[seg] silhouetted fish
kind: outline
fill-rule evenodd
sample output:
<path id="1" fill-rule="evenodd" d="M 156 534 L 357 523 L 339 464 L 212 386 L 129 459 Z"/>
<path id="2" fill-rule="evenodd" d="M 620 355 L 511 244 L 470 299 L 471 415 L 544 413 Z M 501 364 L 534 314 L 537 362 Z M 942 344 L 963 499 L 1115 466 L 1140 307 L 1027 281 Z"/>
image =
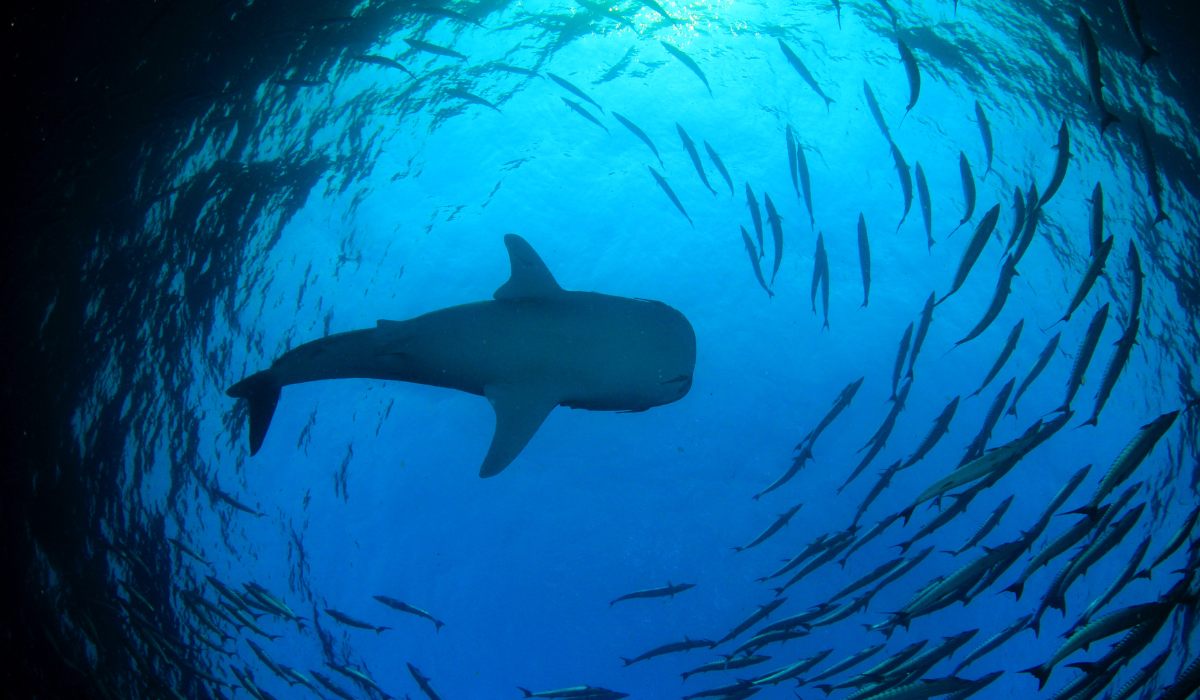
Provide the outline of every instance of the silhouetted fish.
<path id="1" fill-rule="evenodd" d="M 664 178 L 656 171 L 652 167 L 647 166 L 656 181 L 681 213 L 688 219 L 689 223 L 694 227 L 694 224 L 678 198 Z"/>
<path id="2" fill-rule="evenodd" d="M 922 312 L 914 338 L 912 345 L 912 351 L 909 356 L 907 378 L 913 378 L 913 368 L 918 354 L 922 347 L 932 320 L 932 316 L 935 304 L 936 292 L 931 292 L 930 296 L 927 300 Z"/>
<path id="3" fill-rule="evenodd" d="M 1025 208 L 1025 199 L 1018 186 L 1014 192 L 1014 222 L 1012 231 L 1005 249 L 1005 253 L 1009 252 L 1018 241 L 1024 227 L 1026 211 Z"/>
<path id="4" fill-rule="evenodd" d="M 871 261 L 868 234 L 863 214 L 860 211 L 860 216 L 858 222 L 858 241 L 860 264 L 864 293 L 863 307 L 868 306 L 871 278 Z"/>
<path id="5" fill-rule="evenodd" d="M 366 63 L 399 69 L 415 79 L 417 77 L 402 64 L 393 59 L 381 56 L 364 54 L 359 54 L 350 56 L 351 59 Z"/>
<path id="6" fill-rule="evenodd" d="M 937 302 L 939 304 L 959 289 L 965 281 L 974 264 L 977 260 L 994 228 L 998 219 L 1000 205 L 997 204 L 987 212 L 981 220 L 964 253 L 957 270 L 950 291 Z"/>
<path id="7" fill-rule="evenodd" d="M 802 144 L 797 139 L 795 143 L 797 171 L 807 210 L 810 216 L 810 230 L 815 227 L 815 221 L 813 211 L 810 174 Z"/>
<path id="8" fill-rule="evenodd" d="M 600 127 L 606 131 L 606 133 L 610 133 L 606 126 L 604 126 L 601 122 L 578 103 L 566 98 L 559 98 L 570 108 L 578 114 L 582 116 L 586 119 Z"/>
<path id="9" fill-rule="evenodd" d="M 911 207 L 913 196 L 913 188 L 910 170 L 896 144 L 892 141 L 891 150 L 897 171 L 900 178 L 904 200 L 904 211 L 901 219 L 897 226 L 897 232 L 907 216 Z"/>
<path id="10" fill-rule="evenodd" d="M 877 100 L 868 82 L 864 79 L 863 84 L 865 97 L 869 108 L 880 130 L 890 143 L 892 139 L 890 135 L 890 131 L 886 123 Z"/>
<path id="11" fill-rule="evenodd" d="M 1025 222 L 1013 256 L 1019 262 L 1031 244 L 1041 216 L 1041 208 L 1038 203 L 1038 199 L 1036 183 L 1032 183 L 1028 192 L 1025 205 Z"/>
<path id="12" fill-rule="evenodd" d="M 663 167 L 662 159 L 657 149 L 651 140 L 645 133 L 645 132 L 623 116 L 613 111 L 612 115 L 617 121 L 623 125 L 650 148 Z"/>
<path id="13" fill-rule="evenodd" d="M 763 257 L 765 253 L 763 230 L 761 211 L 748 182 L 746 184 L 747 206 L 750 211 L 756 234 L 759 252 L 758 253 L 759 258 Z"/>
<path id="14" fill-rule="evenodd" d="M 978 395 L 998 374 L 1014 351 L 1017 344 L 1023 328 L 1024 319 L 1020 319 L 1010 332 L 1005 344 L 993 365 L 984 380 L 979 389 L 974 392 L 971 396 Z"/>
<path id="15" fill-rule="evenodd" d="M 437 55 L 455 58 L 462 60 L 467 60 L 466 56 L 458 52 L 451 49 L 420 40 L 412 39 L 403 39 L 411 48 L 416 50 L 431 53 Z"/>
<path id="16" fill-rule="evenodd" d="M 706 141 L 704 141 L 705 148 L 707 153 L 714 164 L 725 180 L 726 180 L 731 192 L 731 197 L 734 193 L 734 188 L 731 177 L 720 157 L 710 144 Z"/>
<path id="17" fill-rule="evenodd" d="M 1086 332 L 1079 350 L 1076 354 L 1067 385 L 1067 394 L 1063 404 L 1056 410 L 1060 412 L 1069 411 L 1071 402 L 1082 383 L 1084 375 L 1090 362 L 1098 343 L 1109 314 L 1109 303 L 1105 303 L 1095 314 Z"/>
<path id="18" fill-rule="evenodd" d="M 493 104 L 485 99 L 462 89 L 454 88 L 449 88 L 444 92 L 449 96 L 464 100 L 468 102 L 488 107 L 498 112 L 502 111 Z"/>
<path id="19" fill-rule="evenodd" d="M 1146 128 L 1145 120 L 1139 117 L 1137 123 L 1140 140 L 1139 161 L 1157 212 L 1154 225 L 1164 221 L 1169 221 L 1170 217 L 1164 212 L 1162 200 L 1162 186 L 1153 151 L 1150 138 Z"/>
<path id="20" fill-rule="evenodd" d="M 900 55 L 900 60 L 903 62 L 906 72 L 910 90 L 910 95 L 909 102 L 906 108 L 905 117 L 910 110 L 914 107 L 918 100 L 920 92 L 921 80 L 918 63 L 915 57 L 901 38 L 897 37 L 896 39 Z M 904 121 L 902 116 L 901 124 Z"/>
<path id="21" fill-rule="evenodd" d="M 733 547 L 734 552 L 740 552 L 758 545 L 765 541 L 783 527 L 787 525 L 790 520 L 799 510 L 804 503 L 800 503 L 790 509 L 786 512 L 778 516 L 777 520 L 746 546 Z"/>
<path id="22" fill-rule="evenodd" d="M 774 260 L 771 284 L 773 285 L 776 276 L 782 261 L 783 251 L 783 234 L 781 218 L 778 214 L 769 194 L 764 194 L 765 204 L 768 217 L 768 221 L 772 230 L 774 245 Z"/>
<path id="23" fill-rule="evenodd" d="M 973 215 L 976 202 L 976 189 L 972 171 L 968 160 L 964 152 L 960 151 L 960 173 L 966 206 L 964 216 L 958 226 L 962 225 L 969 221 Z"/>
<path id="24" fill-rule="evenodd" d="M 1143 281 L 1145 277 L 1141 267 L 1140 256 L 1134 243 L 1131 239 L 1128 254 L 1128 267 L 1131 278 L 1132 290 L 1132 294 L 1129 313 L 1131 318 L 1136 318 L 1140 315 L 1140 310 L 1143 293 Z"/>
<path id="25" fill-rule="evenodd" d="M 664 41 L 659 41 L 666 50 L 666 51 L 679 60 L 701 79 L 711 96 L 712 91 L 706 76 L 694 60 L 678 48 Z"/>
<path id="26" fill-rule="evenodd" d="M 785 131 L 785 136 L 789 165 L 789 171 L 797 198 L 801 197 L 799 186 L 798 173 L 796 159 L 796 145 L 791 125 L 787 124 Z"/>
<path id="27" fill-rule="evenodd" d="M 1097 182 L 1091 198 L 1088 200 L 1091 205 L 1089 221 L 1089 236 L 1090 250 L 1093 258 L 1104 242 L 1104 201 L 1101 183 Z"/>
<path id="28" fill-rule="evenodd" d="M 778 41 L 780 47 L 789 62 L 802 78 L 825 102 L 828 110 L 829 106 L 834 100 L 826 95 L 821 89 L 812 75 L 801 60 L 787 44 L 780 38 Z"/>
<path id="29" fill-rule="evenodd" d="M 957 395 L 947 405 L 935 420 L 934 425 L 911 456 L 906 460 L 900 468 L 905 469 L 912 466 L 925 457 L 936 445 L 942 436 L 948 433 L 949 426 L 955 414 L 961 398 Z"/>
<path id="30" fill-rule="evenodd" d="M 887 401 L 895 401 L 897 396 L 897 389 L 908 351 L 913 334 L 914 324 L 910 323 L 906 329 L 901 339 L 894 367 L 893 376 L 893 383 L 892 394 Z"/>
<path id="31" fill-rule="evenodd" d="M 743 240 L 750 257 L 752 266 L 758 281 L 771 298 L 775 295 L 768 286 L 764 279 L 759 262 L 760 258 L 753 242 L 744 226 L 741 229 Z"/>
<path id="32" fill-rule="evenodd" d="M 655 0 L 640 0 L 645 6 L 649 7 L 662 16 L 667 21 L 672 24 L 679 22 L 680 20 L 668 14 L 663 6 Z"/>
<path id="33" fill-rule="evenodd" d="M 975 106 L 976 121 L 979 127 L 985 150 L 987 165 L 985 172 L 981 179 L 985 179 L 988 173 L 991 171 L 994 151 L 992 131 L 988 120 L 980 102 L 976 99 Z"/>
<path id="34" fill-rule="evenodd" d="M 915 166 L 917 192 L 922 211 L 923 220 L 927 235 L 927 250 L 930 250 L 935 241 L 932 237 L 932 214 L 930 194 L 924 173 L 919 160 Z"/>
<path id="35" fill-rule="evenodd" d="M 1040 354 L 1034 365 L 1018 389 L 1014 397 L 1010 407 L 1005 414 L 1010 415 L 1017 416 L 1016 406 L 1018 401 L 1032 383 L 1040 374 L 1047 365 L 1052 357 L 1060 341 L 1061 333 L 1052 337 Z"/>
<path id="36" fill-rule="evenodd" d="M 1156 50 L 1149 46 L 1144 37 L 1141 25 L 1141 17 L 1136 0 L 1119 0 L 1120 8 L 1127 27 L 1141 49 L 1140 63 L 1143 67 L 1150 58 L 1160 54 Z"/>
<path id="37" fill-rule="evenodd" d="M 1098 426 L 1098 417 L 1110 395 L 1120 374 L 1128 360 L 1140 328 L 1140 318 L 1135 315 L 1119 340 L 1107 367 L 1097 394 L 1093 414 L 1083 425 Z"/>
<path id="38" fill-rule="evenodd" d="M 715 191 L 710 185 L 703 167 L 697 150 L 694 143 L 680 124 L 676 122 L 677 130 L 697 172 L 705 186 L 715 195 Z"/>
<path id="39" fill-rule="evenodd" d="M 1038 201 L 1038 208 L 1042 207 L 1051 199 L 1063 182 L 1069 160 L 1073 155 L 1070 151 L 1070 135 L 1064 118 L 1059 131 L 1058 143 L 1053 147 L 1058 151 L 1053 175 L 1049 184 Z"/>
<path id="40" fill-rule="evenodd" d="M 674 595 L 688 590 L 695 587 L 697 584 L 683 584 L 675 585 L 668 581 L 668 585 L 664 587 L 637 591 L 623 595 L 610 602 L 610 608 L 617 602 L 634 599 L 642 599 L 664 597 L 669 597 L 673 599 Z"/>
<path id="41" fill-rule="evenodd" d="M 824 317 L 822 330 L 830 327 L 829 318 L 830 272 L 827 253 L 823 244 L 823 234 L 819 232 L 818 237 L 818 253 L 819 263 L 822 269 L 821 284 L 821 289 L 823 312 Z"/>
<path id="42" fill-rule="evenodd" d="M 1113 237 L 1110 237 L 1101 243 L 1100 248 L 1094 253 L 1084 276 L 1081 280 L 1065 315 L 1060 321 L 1068 321 L 1073 313 L 1082 303 L 1096 280 L 1103 271 L 1113 244 Z"/>
<path id="43" fill-rule="evenodd" d="M 1085 74 L 1090 94 L 1093 102 L 1100 112 L 1101 118 L 1099 130 L 1102 137 L 1107 126 L 1119 119 L 1108 110 L 1105 105 L 1102 92 L 1102 81 L 1098 47 L 1090 27 L 1082 13 L 1079 18 L 1078 29 L 1080 37 L 1082 58 L 1085 68 Z"/>
<path id="44" fill-rule="evenodd" d="M 594 100 L 580 89 L 565 79 L 553 73 L 547 72 L 547 75 L 559 85 L 573 94 L 596 107 L 604 114 L 604 109 Z"/>
<path id="45" fill-rule="evenodd" d="M 1015 259 L 1010 255 L 1002 266 L 998 282 L 991 301 L 983 317 L 973 329 L 961 340 L 955 343 L 955 347 L 971 340 L 985 331 L 1000 313 L 1010 293 L 1012 277 L 1018 274 L 1015 269 Z M 991 379 L 995 375 L 990 375 L 985 384 Z M 976 391 L 972 396 L 980 392 Z"/>

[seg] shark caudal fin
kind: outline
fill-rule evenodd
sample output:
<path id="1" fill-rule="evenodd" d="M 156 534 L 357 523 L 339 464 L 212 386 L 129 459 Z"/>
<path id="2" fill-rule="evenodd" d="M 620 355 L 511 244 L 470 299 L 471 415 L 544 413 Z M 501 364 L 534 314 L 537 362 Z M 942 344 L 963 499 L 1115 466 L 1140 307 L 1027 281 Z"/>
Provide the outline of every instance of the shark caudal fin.
<path id="1" fill-rule="evenodd" d="M 251 457 L 259 451 L 268 429 L 280 396 L 280 389 L 268 370 L 250 376 L 230 387 L 226 392 L 229 397 L 247 399 L 249 403 L 250 437 L 250 451 Z"/>

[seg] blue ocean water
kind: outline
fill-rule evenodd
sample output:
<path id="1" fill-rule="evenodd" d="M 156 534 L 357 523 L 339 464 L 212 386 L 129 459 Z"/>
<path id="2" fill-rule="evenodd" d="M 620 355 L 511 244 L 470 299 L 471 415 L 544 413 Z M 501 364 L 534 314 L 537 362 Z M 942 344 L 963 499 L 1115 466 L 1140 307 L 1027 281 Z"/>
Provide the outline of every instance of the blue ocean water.
<path id="1" fill-rule="evenodd" d="M 123 436 L 128 461 L 115 477 L 131 520 L 147 521 L 156 560 L 139 566 L 111 530 L 110 578 L 142 593 L 119 593 L 129 608 L 150 597 L 160 631 L 147 633 L 125 607 L 135 663 L 94 673 L 112 692 L 203 697 L 254 695 L 232 672 L 249 673 L 264 697 L 330 697 L 272 670 L 249 645 L 252 640 L 275 664 L 324 674 L 355 698 L 383 695 L 329 669 L 329 663 L 359 669 L 392 698 L 422 694 L 408 663 L 444 698 L 501 698 L 585 684 L 644 698 L 675 698 L 762 675 L 827 649 L 833 651 L 807 677 L 873 644 L 887 647 L 834 684 L 915 642 L 980 632 L 923 678 L 947 678 L 969 651 L 1036 607 L 1075 547 L 1032 575 L 1020 599 L 1003 592 L 1037 552 L 1082 516 L 1063 516 L 989 588 L 885 635 L 865 628 L 902 609 L 919 588 L 1022 536 L 1077 469 L 1094 466 L 1059 513 L 1087 505 L 1101 480 L 1143 426 L 1196 400 L 1195 230 L 1200 217 L 1187 158 L 1197 147 L 1192 120 L 1159 58 L 1145 63 L 1118 3 L 864 2 L 662 4 L 673 22 L 648 5 L 546 2 L 452 6 L 477 24 L 434 14 L 365 3 L 347 17 L 296 25 L 297 58 L 256 88 L 251 111 L 214 107 L 179 131 L 165 170 L 146 173 L 133 198 L 145 203 L 142 238 L 181 241 L 172 265 L 137 271 L 134 330 L 116 343 L 143 342 L 140 390 L 128 391 L 124 369 L 101 375 L 74 415 L 80 453 L 94 449 L 104 410 L 137 416 Z M 682 312 L 696 332 L 692 388 L 682 400 L 631 414 L 555 409 L 513 463 L 494 478 L 477 476 L 496 421 L 485 398 L 421 384 L 350 378 L 285 386 L 260 452 L 250 457 L 246 407 L 225 391 L 291 349 L 326 336 L 489 298 L 511 275 L 503 234 L 523 236 L 563 288 L 660 301 Z M 764 622 L 723 645 L 623 664 L 660 644 L 720 638 L 776 595 L 764 578 L 818 537 L 845 531 L 884 468 L 913 454 L 950 401 L 961 396 L 946 436 L 873 500 L 856 535 L 909 506 L 926 487 L 956 469 L 1006 382 L 1022 383 L 1054 333 L 1062 339 L 1012 415 L 1001 415 L 986 445 L 999 448 L 1055 417 L 1090 321 L 1106 303 L 1109 315 L 1065 425 L 944 526 L 903 553 L 933 552 L 845 619 L 759 651 L 773 658 L 750 668 L 679 676 L 733 651 L 763 625 L 810 609 L 886 561 L 938 511 L 923 504 L 841 564 L 829 562 L 780 595 L 787 601 Z M 1108 588 L 1148 536 L 1147 567 L 1196 507 L 1196 411 L 1185 411 L 1105 503 L 1142 481 L 1126 508 L 1148 505 L 1130 532 L 1067 591 L 1067 615 L 1056 611 L 956 675 L 970 680 L 1005 671 L 975 698 L 1035 697 L 1038 679 L 1018 672 L 1048 660 L 1081 611 Z M 979 224 L 994 205 L 999 218 L 960 289 L 934 309 L 905 404 L 879 454 L 841 491 L 890 409 L 898 345 L 931 294 L 946 295 Z M 1071 152 L 1061 186 L 1044 205 L 1001 312 L 980 336 L 961 344 L 991 303 L 1015 226 L 1014 191 L 1045 191 L 1054 174 L 1063 123 Z M 257 623 L 272 639 L 216 621 L 231 641 L 205 631 L 186 590 L 217 605 L 223 598 L 210 577 L 236 589 L 258 584 L 305 619 L 303 627 L 266 613 Z M 1170 659 L 1148 688 L 1165 689 L 1193 659 L 1191 617 L 1182 610 L 1106 684 L 1114 690 L 1166 648 Z M 1156 601 L 1196 562 L 1187 546 L 1113 598 L 1106 611 Z M 1060 322 L 1093 257 L 1088 231 L 1097 183 L 1103 188 L 1103 234 L 1114 239 L 1104 271 L 1068 321 Z M 1077 35 L 1081 11 L 1098 38 L 1106 105 L 1120 119 L 1102 133 Z M 761 287 L 739 229 L 757 240 L 745 193 L 748 184 L 761 206 L 769 195 L 782 221 L 781 265 L 765 209 Z M 1136 316 L 1141 331 L 1095 427 L 1081 425 L 1090 415 L 1111 357 Z M 813 456 L 788 483 L 754 499 L 783 475 L 847 384 L 863 378 L 856 396 L 810 447 Z M 1102 657 L 1116 636 L 1058 664 L 1042 694 L 1048 696 L 1084 673 L 1065 664 Z M 789 126 L 806 161 L 811 200 L 793 183 L 786 140 Z M 793 682 L 761 686 L 761 698 L 824 698 L 822 690 Z M 1011 496 L 1011 506 L 981 544 L 952 557 L 956 550 Z M 921 165 L 931 194 L 931 247 L 911 170 Z M 818 233 L 828 256 L 828 312 L 814 279 Z M 917 103 L 898 50 L 897 37 L 913 50 L 921 79 Z M 865 305 L 858 227 L 861 214 L 870 243 L 870 296 Z M 1014 352 L 976 396 L 1015 324 L 1024 321 Z M 670 583 L 696 585 L 672 597 L 609 601 Z M 761 545 L 736 552 L 798 503 L 797 515 Z M 977 202 L 968 221 L 959 160 L 969 161 Z M 1140 309 L 1134 309 L 1131 243 L 1146 275 Z M 444 628 L 373 599 L 386 595 L 429 612 Z M 789 63 L 781 42 L 797 54 L 830 104 Z M 463 59 L 413 49 L 406 38 L 454 49 Z M 710 192 L 685 149 L 679 128 L 695 142 Z M 387 629 L 376 632 L 336 622 L 326 609 Z M 878 100 L 888 135 L 868 109 L 864 80 Z M 986 151 L 975 104 L 989 120 L 994 152 Z M 613 116 L 641 127 L 661 158 Z M 203 322 L 173 336 L 176 313 Z M 687 214 L 674 205 L 649 169 L 661 173 Z M 356 54 L 394 59 L 405 69 L 353 59 Z M 600 107 L 566 90 L 551 73 L 578 87 Z M 235 691 L 197 677 L 195 669 L 242 688 Z M 1168 219 L 1156 222 L 1155 177 Z M 706 147 L 716 151 L 733 180 L 727 184 Z M 663 44 L 694 59 L 703 80 Z M 148 686 L 126 680 L 125 672 L 160 679 Z M 186 556 L 166 539 L 175 538 L 208 563 Z"/>

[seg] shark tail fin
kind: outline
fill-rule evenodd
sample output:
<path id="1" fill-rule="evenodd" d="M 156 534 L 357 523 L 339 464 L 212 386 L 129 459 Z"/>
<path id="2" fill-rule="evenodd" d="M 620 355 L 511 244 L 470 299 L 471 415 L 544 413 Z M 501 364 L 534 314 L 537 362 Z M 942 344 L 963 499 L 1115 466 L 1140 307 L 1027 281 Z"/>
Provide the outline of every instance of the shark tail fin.
<path id="1" fill-rule="evenodd" d="M 226 391 L 227 395 L 233 398 L 243 398 L 249 401 L 250 437 L 250 452 L 252 456 L 259 451 L 268 429 L 280 396 L 280 388 L 268 370 L 250 376 L 235 384 Z"/>

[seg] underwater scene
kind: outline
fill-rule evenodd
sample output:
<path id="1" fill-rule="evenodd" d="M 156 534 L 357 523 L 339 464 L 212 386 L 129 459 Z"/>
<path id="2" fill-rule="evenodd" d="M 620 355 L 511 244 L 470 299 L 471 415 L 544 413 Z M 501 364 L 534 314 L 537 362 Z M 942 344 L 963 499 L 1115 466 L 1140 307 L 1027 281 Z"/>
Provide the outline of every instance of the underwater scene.
<path id="1" fill-rule="evenodd" d="M 744 698 L 824 700 L 1190 698 L 1200 687 L 1199 603 L 1200 221 L 1196 104 L 1142 12 L 1170 26 L 1170 9 L 1149 0 L 778 0 L 275 3 L 164 4 L 118 38 L 129 50 L 80 79 L 103 97 L 62 120 L 77 138 L 47 139 L 43 159 L 89 154 L 53 170 L 63 207 L 31 199 L 47 237 L 14 262 L 28 358 L 9 368 L 9 391 L 27 395 L 3 517 L 26 600 L 8 618 L 10 657 L 23 660 L 11 697 L 298 699 Z"/>

